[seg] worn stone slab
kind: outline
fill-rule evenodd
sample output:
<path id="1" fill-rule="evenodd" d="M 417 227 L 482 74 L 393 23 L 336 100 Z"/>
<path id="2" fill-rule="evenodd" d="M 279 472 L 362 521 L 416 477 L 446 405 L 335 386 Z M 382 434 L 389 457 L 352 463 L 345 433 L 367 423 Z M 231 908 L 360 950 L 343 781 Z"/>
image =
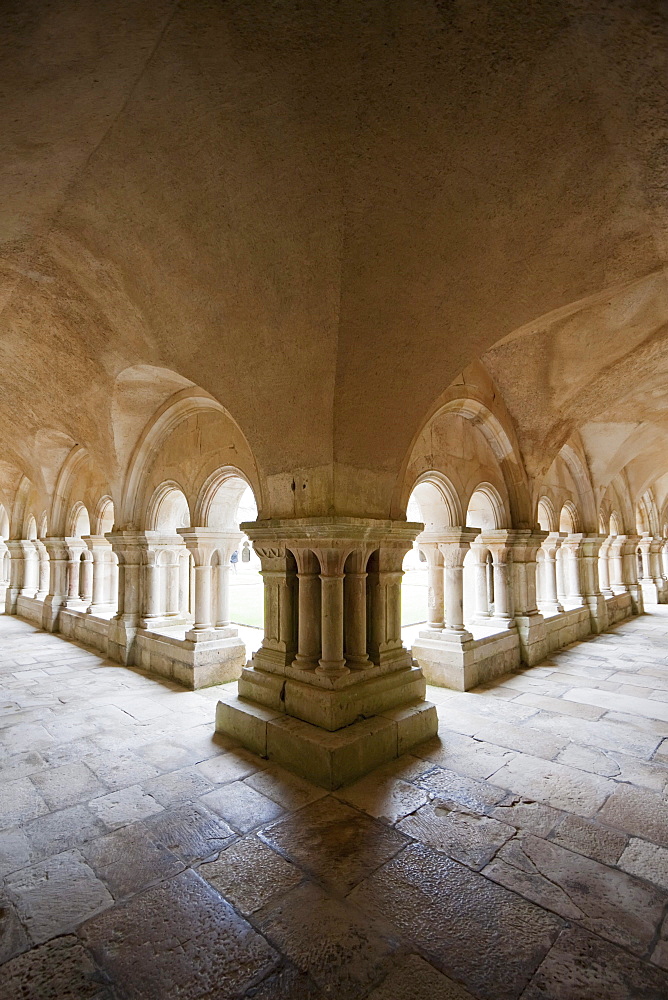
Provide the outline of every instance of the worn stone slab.
<path id="1" fill-rule="evenodd" d="M 82 761 L 57 767 L 40 770 L 32 775 L 30 779 L 51 810 L 57 810 L 87 801 L 97 796 L 105 794 L 108 790 Z"/>
<path id="2" fill-rule="evenodd" d="M 592 816 L 616 787 L 609 779 L 585 773 L 574 768 L 522 754 L 518 755 L 506 763 L 494 776 L 494 783 L 524 796 L 530 796 L 555 808 L 586 816 Z"/>
<path id="3" fill-rule="evenodd" d="M 301 871 L 252 835 L 233 844 L 222 851 L 217 860 L 200 866 L 198 872 L 241 912 L 248 915 L 265 906 L 300 882 L 304 877 Z"/>
<path id="4" fill-rule="evenodd" d="M 401 965 L 391 971 L 383 983 L 369 994 L 367 1000 L 477 1000 L 465 988 L 437 970 L 418 955 L 410 955 Z"/>
<path id="5" fill-rule="evenodd" d="M 425 957 L 443 973 L 463 985 L 482 1000 L 516 1000 L 564 926 L 562 920 L 441 854 L 415 843 L 378 870 L 353 890 L 348 898 L 374 916 L 391 920 L 406 942 L 418 941 Z"/>
<path id="6" fill-rule="evenodd" d="M 419 779 L 419 785 L 440 799 L 446 805 L 450 804 L 474 812 L 484 812 L 501 801 L 506 795 L 505 789 L 495 784 L 462 776 L 449 769 L 436 768 Z"/>
<path id="7" fill-rule="evenodd" d="M 112 830 L 124 825 L 135 822 L 162 810 L 163 806 L 138 785 L 133 785 L 90 800 L 89 807 L 108 829 Z"/>
<path id="8" fill-rule="evenodd" d="M 160 879 L 169 878 L 183 870 L 184 864 L 163 845 L 156 843 L 142 822 L 120 829 L 89 843 L 82 848 L 82 853 L 88 863 L 116 899 L 129 895 L 142 889 Z"/>
<path id="9" fill-rule="evenodd" d="M 266 912 L 259 920 L 259 927 L 299 967 L 305 970 L 326 996 L 335 997 L 339 1000 L 356 1000 L 381 978 L 390 965 L 389 958 L 395 946 L 393 942 L 384 937 L 366 915 L 347 903 L 335 898 L 316 885 L 307 883 L 292 890 Z"/>
<path id="10" fill-rule="evenodd" d="M 73 849 L 8 876 L 6 880 L 6 890 L 13 902 L 33 941 L 37 944 L 57 935 L 69 933 L 94 913 L 113 905 L 113 898 L 91 868 L 83 860 L 79 852 Z"/>
<path id="11" fill-rule="evenodd" d="M 377 771 L 348 786 L 337 790 L 335 796 L 374 817 L 390 824 L 394 824 L 427 802 L 427 793 L 422 789 L 399 778 L 382 779 L 377 776 Z"/>
<path id="12" fill-rule="evenodd" d="M 0 1000 L 112 1000 L 112 994 L 105 987 L 102 979 L 90 955 L 74 935 L 58 937 L 27 952 L 0 967 Z"/>
<path id="13" fill-rule="evenodd" d="M 668 808 L 662 797 L 648 790 L 638 788 L 628 785 L 616 784 L 613 792 L 600 810 L 597 817 L 603 822 L 637 837 L 650 840 L 663 847 L 668 847 Z"/>
<path id="14" fill-rule="evenodd" d="M 236 781 L 217 788 L 201 797 L 200 802 L 207 808 L 220 816 L 238 833 L 244 834 L 275 819 L 283 813 L 283 809 L 277 803 L 258 792 L 243 781 Z"/>
<path id="15" fill-rule="evenodd" d="M 22 777 L 0 786 L 0 829 L 6 829 L 23 824 L 49 811 L 48 806 L 31 781 L 28 777 Z"/>
<path id="16" fill-rule="evenodd" d="M 187 865 L 209 858 L 217 853 L 234 839 L 236 835 L 230 826 L 220 817 L 206 808 L 198 802 L 164 810 L 143 821 L 144 825 L 157 845 L 166 848 Z"/>
<path id="17" fill-rule="evenodd" d="M 395 855 L 408 842 L 405 836 L 328 795 L 262 830 L 261 839 L 291 859 L 302 869 L 338 892 L 346 892 L 372 871 Z"/>
<path id="18" fill-rule="evenodd" d="M 637 838 L 632 838 L 618 860 L 619 867 L 631 874 L 647 880 L 668 891 L 668 849 L 660 847 Z"/>
<path id="19" fill-rule="evenodd" d="M 500 847 L 515 834 L 515 828 L 490 817 L 475 815 L 450 809 L 446 806 L 431 802 L 398 824 L 396 828 L 409 836 L 475 869 L 484 867 Z"/>
<path id="20" fill-rule="evenodd" d="M 537 971 L 530 984 L 521 996 L 521 1000 L 610 1000 L 664 1000 L 668 995 L 668 975 L 661 970 L 635 958 L 620 948 L 577 927 L 564 932 Z"/>
<path id="21" fill-rule="evenodd" d="M 603 864 L 612 865 L 617 863 L 628 842 L 627 835 L 602 824 L 595 819 L 591 820 L 567 814 L 550 839 L 569 850 L 585 855 Z"/>
<path id="22" fill-rule="evenodd" d="M 257 770 L 244 779 L 245 783 L 289 811 L 300 808 L 327 795 L 326 790 L 307 781 L 275 764 L 269 764 L 262 769 Z"/>
<path id="23" fill-rule="evenodd" d="M 105 833 L 107 829 L 103 822 L 95 816 L 87 805 L 80 804 L 42 816 L 25 825 L 24 830 L 35 860 L 69 850 Z"/>
<path id="24" fill-rule="evenodd" d="M 502 847 L 495 858 L 484 870 L 485 875 L 569 920 L 577 921 L 588 929 L 640 955 L 645 954 L 656 933 L 668 900 L 668 895 L 624 873 L 532 835 L 526 835 Z"/>
<path id="25" fill-rule="evenodd" d="M 97 963 L 121 988 L 129 1000 L 145 1000 L 149 997 L 171 1000 L 216 996 L 238 996 L 263 979 L 279 963 L 276 952 L 206 881 L 191 870 L 140 894 L 87 922 L 80 930 L 82 941 L 91 951 Z"/>

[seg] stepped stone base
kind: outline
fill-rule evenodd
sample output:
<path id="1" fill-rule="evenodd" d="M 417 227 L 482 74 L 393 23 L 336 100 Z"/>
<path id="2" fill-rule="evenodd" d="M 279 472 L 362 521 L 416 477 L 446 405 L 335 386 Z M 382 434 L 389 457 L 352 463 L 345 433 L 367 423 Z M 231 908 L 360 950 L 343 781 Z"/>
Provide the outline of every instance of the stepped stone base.
<path id="1" fill-rule="evenodd" d="M 236 738 L 248 749 L 281 765 L 320 786 L 332 790 L 355 780 L 380 765 L 396 758 L 417 744 L 437 734 L 438 722 L 435 705 L 422 701 L 385 711 L 332 732 L 231 694 L 218 701 L 215 730 Z"/>

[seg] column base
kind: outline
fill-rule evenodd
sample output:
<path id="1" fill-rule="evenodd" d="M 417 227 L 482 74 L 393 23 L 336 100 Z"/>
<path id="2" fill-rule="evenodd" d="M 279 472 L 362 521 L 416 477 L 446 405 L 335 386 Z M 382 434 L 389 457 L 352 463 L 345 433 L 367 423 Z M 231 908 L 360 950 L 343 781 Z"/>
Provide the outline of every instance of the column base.
<path id="1" fill-rule="evenodd" d="M 412 666 L 399 670 L 381 673 L 377 667 L 361 672 L 350 672 L 344 676 L 332 678 L 309 671 L 302 671 L 287 667 L 284 673 L 274 673 L 249 665 L 242 670 L 239 682 L 239 694 L 243 699 L 289 715 L 322 729 L 332 732 L 350 725 L 361 718 L 369 717 L 425 698 L 426 682 L 421 669 Z"/>
<path id="2" fill-rule="evenodd" d="M 134 646 L 138 629 L 137 617 L 132 616 L 126 617 L 121 616 L 110 619 L 108 633 L 108 657 L 124 665 L 128 665 L 134 662 L 133 658 Z"/>
<path id="3" fill-rule="evenodd" d="M 541 662 L 547 654 L 547 645 L 545 623 L 542 614 L 536 613 L 530 615 L 516 616 L 515 621 L 517 626 L 520 645 L 520 653 L 522 662 L 528 666 L 532 666 Z"/>
<path id="4" fill-rule="evenodd" d="M 607 603 L 604 594 L 590 595 L 584 599 L 589 609 L 591 625 L 591 629 L 594 634 L 599 634 L 607 629 L 609 624 Z"/>
<path id="5" fill-rule="evenodd" d="M 42 628 L 48 632 L 53 632 L 57 631 L 59 615 L 61 608 L 65 606 L 65 599 L 48 595 L 44 602 L 42 622 Z"/>
<path id="6" fill-rule="evenodd" d="M 332 790 L 353 781 L 382 764 L 395 759 L 413 746 L 437 734 L 438 720 L 435 705 L 422 701 L 388 710 L 332 732 L 248 700 L 231 695 L 219 700 L 216 716 L 216 730 L 238 739 L 248 750 L 278 763 L 319 786 Z"/>
<path id="7" fill-rule="evenodd" d="M 224 683 L 238 679 L 247 656 L 245 643 L 237 636 L 223 637 L 215 630 L 197 634 L 201 637 L 194 641 L 186 635 L 183 639 L 168 635 L 140 629 L 137 634 L 134 645 L 133 662 L 149 673 L 168 678 L 192 690 Z"/>
<path id="8" fill-rule="evenodd" d="M 441 637 L 433 638 L 426 632 L 421 633 L 411 652 L 424 673 L 427 683 L 460 691 L 469 690 L 505 674 L 519 666 L 520 662 L 520 641 L 516 628 L 480 638 L 459 642 L 445 640 Z"/>

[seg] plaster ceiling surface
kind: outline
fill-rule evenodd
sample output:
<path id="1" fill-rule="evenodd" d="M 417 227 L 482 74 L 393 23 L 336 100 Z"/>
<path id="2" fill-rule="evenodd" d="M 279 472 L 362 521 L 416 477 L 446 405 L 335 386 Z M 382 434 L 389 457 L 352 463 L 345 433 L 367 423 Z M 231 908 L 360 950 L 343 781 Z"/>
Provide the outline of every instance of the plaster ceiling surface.
<path id="1" fill-rule="evenodd" d="M 519 6 L 469 0 L 380 0 L 373 2 L 168 0 L 2 0 L 0 236 L 0 432 L 7 454 L 30 473 L 40 432 L 84 444 L 99 461 L 117 469 L 122 449 L 111 422 L 136 435 L 132 393 L 119 395 L 118 380 L 129 369 L 170 371 L 209 392 L 229 410 L 248 438 L 262 475 L 334 465 L 389 476 L 398 469 L 431 403 L 471 360 L 482 357 L 508 403 L 529 469 L 539 469 L 573 428 L 595 423 L 664 422 L 661 373 L 666 366 L 666 94 L 668 35 L 664 2 L 547 0 Z M 125 395 L 132 411 L 126 420 L 117 408 Z"/>

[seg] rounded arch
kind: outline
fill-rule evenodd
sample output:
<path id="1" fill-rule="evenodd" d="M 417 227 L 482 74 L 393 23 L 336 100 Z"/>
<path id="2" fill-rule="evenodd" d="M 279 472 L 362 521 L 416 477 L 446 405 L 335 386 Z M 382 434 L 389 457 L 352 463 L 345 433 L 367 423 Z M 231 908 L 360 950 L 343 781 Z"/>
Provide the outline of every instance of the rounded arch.
<path id="1" fill-rule="evenodd" d="M 549 497 L 544 495 L 539 498 L 537 506 L 537 521 L 542 531 L 556 532 L 559 528 L 555 509 L 553 504 Z"/>
<path id="2" fill-rule="evenodd" d="M 253 489 L 255 496 L 262 500 L 261 485 L 249 445 L 241 429 L 227 409 L 209 394 L 198 388 L 186 388 L 170 397 L 156 412 L 143 431 L 133 451 L 126 474 L 122 493 L 121 512 L 121 523 L 125 526 L 139 526 L 141 522 L 141 511 L 144 501 L 142 486 L 145 471 L 150 465 L 162 443 L 181 423 L 199 412 L 214 411 L 224 416 L 231 424 L 243 442 L 250 468 L 246 478 Z"/>
<path id="3" fill-rule="evenodd" d="M 610 535 L 615 536 L 623 534 L 623 524 L 622 519 L 616 510 L 611 510 L 608 521 L 609 533 Z"/>
<path id="4" fill-rule="evenodd" d="M 146 529 L 172 533 L 178 528 L 189 527 L 191 523 L 190 508 L 184 492 L 178 483 L 172 481 L 161 484 L 154 492 L 147 507 L 145 518 Z"/>
<path id="5" fill-rule="evenodd" d="M 578 499 L 582 512 L 582 516 L 578 515 L 578 532 L 586 528 L 595 532 L 597 525 L 597 507 L 590 475 L 586 462 L 576 449 L 572 443 L 567 443 L 561 448 L 559 455 L 564 461 L 572 476 L 577 488 Z"/>
<path id="6" fill-rule="evenodd" d="M 80 537 L 90 534 L 90 519 L 87 508 L 82 502 L 78 501 L 73 505 L 68 518 L 66 529 L 66 535 L 69 537 Z"/>
<path id="7" fill-rule="evenodd" d="M 444 474 L 434 471 L 423 474 L 418 480 L 411 491 L 407 504 L 407 513 L 410 502 L 415 502 L 420 512 L 420 519 L 425 525 L 425 532 L 436 532 L 444 528 L 462 524 L 463 517 L 461 503 L 451 482 Z"/>
<path id="8" fill-rule="evenodd" d="M 41 516 L 38 526 L 38 535 L 39 539 L 44 539 L 48 534 L 48 519 L 46 511 L 44 511 Z"/>
<path id="9" fill-rule="evenodd" d="M 531 527 L 531 510 L 530 493 L 527 475 L 519 455 L 519 449 L 503 423 L 482 398 L 472 393 L 465 396 L 457 395 L 435 405 L 414 436 L 403 463 L 393 502 L 393 511 L 405 511 L 411 491 L 407 475 L 417 442 L 426 429 L 443 414 L 454 413 L 471 422 L 482 434 L 499 466 L 508 496 L 510 521 L 517 527 Z M 461 392 L 461 387 L 451 388 L 445 393 Z"/>
<path id="10" fill-rule="evenodd" d="M 481 483 L 473 491 L 468 501 L 466 516 L 466 526 L 478 528 L 482 531 L 498 529 L 508 527 L 508 516 L 502 498 L 494 486 L 488 483 Z"/>
<path id="11" fill-rule="evenodd" d="M 102 497 L 99 501 L 96 507 L 93 520 L 95 527 L 95 534 L 101 536 L 113 531 L 115 517 L 113 500 L 108 495 Z"/>
<path id="12" fill-rule="evenodd" d="M 4 505 L 0 504 L 0 539 L 5 540 L 9 538 L 9 530 L 10 526 L 9 521 L 9 517 L 5 508 Z"/>
<path id="13" fill-rule="evenodd" d="M 71 526 L 70 487 L 81 468 L 88 459 L 88 454 L 85 448 L 79 445 L 75 445 L 68 454 L 61 468 L 57 480 L 52 503 L 50 520 L 53 531 L 57 534 L 72 535 Z"/>
<path id="14" fill-rule="evenodd" d="M 37 539 L 37 526 L 35 517 L 32 514 L 28 517 L 26 525 L 25 538 L 29 540 L 33 541 Z"/>
<path id="15" fill-rule="evenodd" d="M 581 530 L 581 519 L 576 506 L 571 500 L 566 500 L 561 509 L 559 519 L 559 532 L 569 534 L 579 533 Z"/>
<path id="16" fill-rule="evenodd" d="M 245 493 L 250 490 L 256 508 L 257 503 L 252 485 L 244 474 L 236 467 L 228 466 L 220 469 L 210 475 L 201 487 L 195 502 L 193 514 L 193 524 L 204 527 L 215 527 L 227 530 L 238 530 L 239 520 L 238 516 L 239 506 Z"/>

